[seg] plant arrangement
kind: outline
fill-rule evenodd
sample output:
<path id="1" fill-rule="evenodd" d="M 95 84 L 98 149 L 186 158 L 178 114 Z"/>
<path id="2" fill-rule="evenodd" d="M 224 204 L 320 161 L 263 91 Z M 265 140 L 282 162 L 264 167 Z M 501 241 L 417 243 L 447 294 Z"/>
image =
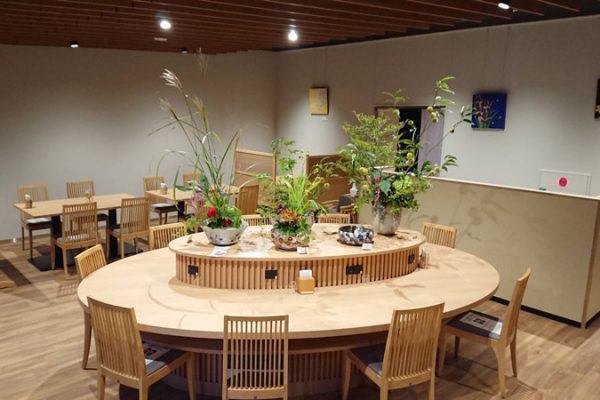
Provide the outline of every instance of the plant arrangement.
<path id="1" fill-rule="evenodd" d="M 159 161 L 157 171 L 165 157 L 172 155 L 183 158 L 186 168 L 192 168 L 196 179 L 188 182 L 188 186 L 182 186 L 177 184 L 181 166 L 177 171 L 174 180 L 173 187 L 180 190 L 192 190 L 196 193 L 187 203 L 192 212 L 186 221 L 187 231 L 198 231 L 199 227 L 205 231 L 210 241 L 216 244 L 233 244 L 238 240 L 246 226 L 241 218 L 242 212 L 233 205 L 233 194 L 228 188 L 233 179 L 233 173 L 229 167 L 233 159 L 233 155 L 239 141 L 240 131 L 236 132 L 228 142 L 222 143 L 219 135 L 210 128 L 207 112 L 204 104 L 201 99 L 188 93 L 179 79 L 172 71 L 166 70 L 161 75 L 167 86 L 175 88 L 180 94 L 186 109 L 185 114 L 179 114 L 167 99 L 161 98 L 161 106 L 169 115 L 169 121 L 155 131 L 161 131 L 169 127 L 176 127 L 185 138 L 190 150 L 167 150 Z M 221 152 L 217 151 L 223 144 L 224 148 Z"/>
<path id="2" fill-rule="evenodd" d="M 417 131 L 414 121 L 408 119 L 401 121 L 398 106 L 406 101 L 402 89 L 392 93 L 386 92 L 387 101 L 393 109 L 394 120 L 385 115 L 377 116 L 359 113 L 355 113 L 357 124 L 343 124 L 343 129 L 349 140 L 348 144 L 338 149 L 341 158 L 338 164 L 341 169 L 348 174 L 353 183 L 358 185 L 358 194 L 355 199 L 357 209 L 369 203 L 373 208 L 375 229 L 380 233 L 393 234 L 397 228 L 402 209 L 417 210 L 419 206 L 416 195 L 430 189 L 431 185 L 429 178 L 458 164 L 454 155 L 445 155 L 439 165 L 426 161 L 419 164 L 418 160 L 427 140 L 428 129 L 450 111 L 447 107 L 455 103 L 445 96 L 454 94 L 448 83 L 454 77 L 445 77 L 435 82 L 435 91 L 432 103 L 427 108 L 429 118 L 422 128 L 419 139 L 416 138 Z M 429 147 L 422 157 L 426 158 L 429 152 L 441 145 L 444 139 L 455 131 L 458 125 L 471 122 L 471 109 L 462 106 L 459 118 L 438 142 Z"/>
<path id="3" fill-rule="evenodd" d="M 300 161 L 304 162 L 307 156 L 306 152 L 293 148 L 295 141 L 280 139 L 272 141 L 272 150 L 278 161 L 279 174 L 275 179 L 265 174 L 258 177 L 264 184 L 264 189 L 266 194 L 265 203 L 259 206 L 259 212 L 261 216 L 269 218 L 273 221 L 272 237 L 277 247 L 288 250 L 293 250 L 299 247 L 307 246 L 310 240 L 312 224 L 319 213 L 325 209 L 316 201 L 320 194 L 329 188 L 329 184 L 324 179 L 332 174 L 333 163 L 323 163 L 316 166 L 308 174 L 295 172 L 298 166 L 304 170 L 304 163 L 298 165 Z"/>

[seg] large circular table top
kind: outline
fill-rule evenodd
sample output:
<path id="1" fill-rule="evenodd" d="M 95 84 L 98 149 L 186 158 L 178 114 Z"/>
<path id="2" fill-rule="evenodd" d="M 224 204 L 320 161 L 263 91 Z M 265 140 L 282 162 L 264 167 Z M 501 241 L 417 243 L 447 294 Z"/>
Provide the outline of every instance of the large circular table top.
<path id="1" fill-rule="evenodd" d="M 360 246 L 341 245 L 337 240 L 340 224 L 314 224 L 312 228 L 315 238 L 310 242 L 309 254 L 298 254 L 293 251 L 287 251 L 277 250 L 269 238 L 271 229 L 270 225 L 248 227 L 244 233 L 239 243 L 230 247 L 227 255 L 219 258 L 234 260 L 259 260 L 272 259 L 284 261 L 315 259 L 328 259 L 345 258 L 357 256 L 384 254 L 418 246 L 425 242 L 425 237 L 419 232 L 408 230 L 400 230 L 393 236 L 375 235 L 373 247 L 367 254 Z M 169 244 L 169 249 L 178 254 L 197 257 L 209 257 L 214 247 L 208 240 L 204 233 L 192 234 L 192 242 L 188 243 L 189 236 L 176 239 Z M 268 248 L 257 252 L 254 248 L 257 242 L 268 244 Z"/>
<path id="2" fill-rule="evenodd" d="M 87 309 L 87 296 L 115 305 L 134 308 L 141 331 L 159 334 L 195 338 L 222 339 L 224 315 L 241 315 L 252 316 L 289 314 L 290 339 L 302 339 L 373 333 L 387 330 L 394 309 L 407 309 L 445 302 L 444 317 L 450 317 L 467 310 L 487 300 L 496 292 L 499 282 L 498 272 L 486 261 L 462 251 L 429 244 L 430 266 L 407 275 L 389 280 L 360 284 L 318 288 L 312 295 L 300 295 L 288 289 L 266 290 L 236 290 L 195 287 L 180 283 L 175 278 L 175 254 L 167 248 L 143 253 L 112 263 L 84 279 L 78 287 L 78 298 L 83 308 Z"/>

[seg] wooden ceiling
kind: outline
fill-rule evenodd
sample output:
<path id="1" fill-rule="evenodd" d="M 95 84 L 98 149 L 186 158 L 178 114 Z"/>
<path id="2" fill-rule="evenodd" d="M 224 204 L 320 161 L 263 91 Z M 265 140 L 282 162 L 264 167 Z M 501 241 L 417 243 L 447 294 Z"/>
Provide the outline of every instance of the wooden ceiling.
<path id="1" fill-rule="evenodd" d="M 451 30 L 600 13 L 600 0 L 512 0 L 513 10 L 501 10 L 493 0 L 275 0 L 16 0 L 0 0 L 0 43 L 7 44 L 54 46 L 68 46 L 70 41 L 76 41 L 82 47 L 178 52 L 183 48 L 210 54 L 260 49 L 267 50 L 283 50 L 301 47 L 319 46 Z M 289 42 L 286 35 L 293 25 L 299 36 L 297 43 Z M 161 18 L 167 18 L 172 24 L 172 29 L 164 31 L 157 25 Z"/>

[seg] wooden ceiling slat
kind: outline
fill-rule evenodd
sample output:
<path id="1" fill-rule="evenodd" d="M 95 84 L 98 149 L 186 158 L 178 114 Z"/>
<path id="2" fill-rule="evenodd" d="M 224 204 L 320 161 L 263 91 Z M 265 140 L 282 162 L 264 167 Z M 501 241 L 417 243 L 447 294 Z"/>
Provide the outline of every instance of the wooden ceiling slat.
<path id="1" fill-rule="evenodd" d="M 503 10 L 497 7 L 497 0 L 168 0 L 0 0 L 0 43 L 33 45 L 66 46 L 69 40 L 78 40 L 82 47 L 91 47 L 176 52 L 183 46 L 193 51 L 199 46 L 208 54 L 260 49 L 279 50 L 416 34 L 482 26 L 600 13 L 600 0 L 512 0 L 513 10 Z M 173 27 L 169 32 L 158 28 L 158 20 L 163 17 L 171 20 Z M 287 33 L 292 26 L 299 32 L 298 42 L 287 41 Z M 154 37 L 166 37 L 168 42 L 155 42 Z"/>
<path id="2" fill-rule="evenodd" d="M 453 19 L 455 21 L 465 21 L 479 23 L 482 21 L 482 15 L 474 12 L 462 10 L 457 10 L 450 8 L 441 7 L 436 5 L 427 5 L 413 4 L 405 1 L 391 0 L 332 0 L 333 2 L 343 4 L 360 5 L 364 7 L 376 8 L 383 10 L 393 10 L 404 11 L 418 14 L 429 15 Z M 501 18 L 510 20 L 510 16 L 501 16 Z"/>

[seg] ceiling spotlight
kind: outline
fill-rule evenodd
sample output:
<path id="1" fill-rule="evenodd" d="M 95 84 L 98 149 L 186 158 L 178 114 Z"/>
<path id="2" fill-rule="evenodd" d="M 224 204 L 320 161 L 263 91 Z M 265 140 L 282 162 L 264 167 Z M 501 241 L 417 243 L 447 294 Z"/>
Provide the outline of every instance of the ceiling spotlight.
<path id="1" fill-rule="evenodd" d="M 159 23 L 160 28 L 164 30 L 170 30 L 172 26 L 171 22 L 170 21 L 166 19 L 161 19 Z"/>
<path id="2" fill-rule="evenodd" d="M 188 49 L 186 47 L 182 47 L 180 50 L 180 51 L 182 54 L 186 54 L 188 53 Z"/>
<path id="3" fill-rule="evenodd" d="M 288 34 L 288 40 L 294 42 L 296 42 L 298 39 L 298 35 L 295 29 L 291 29 Z"/>
<path id="4" fill-rule="evenodd" d="M 69 47 L 72 48 L 78 48 L 79 46 L 78 42 L 76 41 L 70 41 L 69 43 Z"/>
<path id="5" fill-rule="evenodd" d="M 506 10 L 510 9 L 510 5 L 511 1 L 509 0 L 503 0 L 498 3 L 498 7 L 502 9 Z"/>

